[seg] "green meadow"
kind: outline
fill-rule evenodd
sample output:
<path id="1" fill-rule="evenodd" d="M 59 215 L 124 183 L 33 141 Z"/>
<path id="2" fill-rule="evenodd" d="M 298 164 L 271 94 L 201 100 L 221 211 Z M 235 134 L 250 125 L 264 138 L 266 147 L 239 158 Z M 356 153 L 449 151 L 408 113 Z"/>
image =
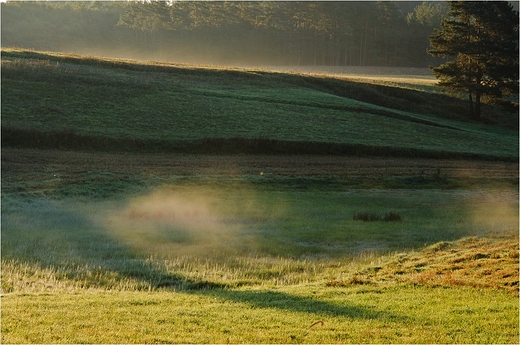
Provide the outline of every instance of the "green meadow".
<path id="1" fill-rule="evenodd" d="M 142 147 L 158 150 L 163 146 L 213 139 L 232 142 L 236 139 L 260 139 L 277 141 L 282 145 L 288 142 L 343 145 L 364 148 L 381 148 L 401 154 L 420 156 L 435 154 L 448 158 L 454 155 L 518 159 L 518 131 L 514 124 L 510 127 L 475 123 L 461 118 L 467 107 L 464 101 L 441 94 L 330 78 L 249 70 L 185 66 L 92 58 L 60 54 L 13 50 L 2 50 L 2 97 L 10 101 L 2 103 L 2 125 L 5 141 L 24 146 L 40 147 L 44 144 L 71 148 L 78 136 L 91 137 L 93 141 L 112 140 L 106 149 L 124 148 L 124 139 L 138 141 Z M 487 113 L 495 122 L 514 123 L 514 116 L 502 114 L 490 106 Z M 272 153 L 267 147 L 262 153 Z"/>
<path id="2" fill-rule="evenodd" d="M 489 106 L 487 115 L 496 115 L 492 124 L 475 123 L 463 117 L 464 102 L 443 94 L 337 78 L 288 73 L 115 60 L 20 50 L 2 50 L 2 207 L 1 269 L 2 343 L 519 343 L 518 262 L 518 131 L 509 115 Z M 328 151 L 331 145 L 348 150 L 355 146 L 357 157 Z M 381 148 L 389 157 L 374 156 Z"/>

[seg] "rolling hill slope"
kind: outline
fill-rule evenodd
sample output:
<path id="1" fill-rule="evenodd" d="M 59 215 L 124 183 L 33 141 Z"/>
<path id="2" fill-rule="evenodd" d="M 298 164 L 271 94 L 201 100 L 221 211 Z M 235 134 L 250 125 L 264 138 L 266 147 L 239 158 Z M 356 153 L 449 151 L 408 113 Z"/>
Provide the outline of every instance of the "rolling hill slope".
<path id="1" fill-rule="evenodd" d="M 171 65 L 18 50 L 2 50 L 2 142 L 3 146 L 43 147 L 83 149 L 197 152 L 226 152 L 370 154 L 433 157 L 461 157 L 518 160 L 518 129 L 475 123 L 464 119 L 465 102 L 443 95 L 338 79 L 261 71 Z"/>

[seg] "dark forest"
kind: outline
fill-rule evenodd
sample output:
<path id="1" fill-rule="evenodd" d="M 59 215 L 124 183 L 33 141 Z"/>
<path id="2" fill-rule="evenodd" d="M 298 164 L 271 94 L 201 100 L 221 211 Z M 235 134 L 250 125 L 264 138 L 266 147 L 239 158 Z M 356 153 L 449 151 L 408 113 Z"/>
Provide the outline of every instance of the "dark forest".
<path id="1" fill-rule="evenodd" d="M 426 67 L 443 61 L 426 53 L 429 46 L 428 37 L 440 24 L 442 17 L 448 10 L 444 2 L 354 1 L 338 2 L 164 2 L 158 1 L 136 2 L 114 2 L 2 2 L 2 46 L 103 56 L 191 63 L 261 66 L 273 65 L 290 66 L 357 66 Z"/>

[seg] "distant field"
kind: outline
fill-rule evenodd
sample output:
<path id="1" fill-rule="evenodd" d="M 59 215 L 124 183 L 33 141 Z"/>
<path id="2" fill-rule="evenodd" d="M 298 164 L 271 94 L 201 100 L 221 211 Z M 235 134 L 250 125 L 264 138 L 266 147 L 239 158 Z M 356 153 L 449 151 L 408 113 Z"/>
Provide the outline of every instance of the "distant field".
<path id="1" fill-rule="evenodd" d="M 292 67 L 288 68 L 283 66 L 269 66 L 261 68 L 267 70 L 290 73 L 300 73 L 317 76 L 332 77 L 346 80 L 372 83 L 389 86 L 394 86 L 429 92 L 441 92 L 435 85 L 437 81 L 430 69 L 426 68 L 372 67 L 361 67 L 357 66 L 345 67 L 323 66 L 307 67 Z"/>

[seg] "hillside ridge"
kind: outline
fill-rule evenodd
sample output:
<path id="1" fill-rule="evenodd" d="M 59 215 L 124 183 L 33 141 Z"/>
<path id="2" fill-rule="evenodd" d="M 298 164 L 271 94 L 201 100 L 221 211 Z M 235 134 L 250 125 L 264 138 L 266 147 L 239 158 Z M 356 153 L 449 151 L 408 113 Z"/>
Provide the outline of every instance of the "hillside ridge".
<path id="1" fill-rule="evenodd" d="M 422 157 L 518 160 L 518 129 L 477 123 L 463 117 L 465 102 L 435 91 L 428 92 L 374 83 L 353 81 L 346 77 L 329 77 L 248 69 L 179 65 L 162 62 L 144 62 L 12 49 L 2 49 L 2 144 L 6 146 L 99 150 L 131 150 L 188 152 L 380 155 Z M 498 110 L 490 106 L 489 115 L 497 115 Z M 498 122 L 508 116 L 500 113 Z"/>

